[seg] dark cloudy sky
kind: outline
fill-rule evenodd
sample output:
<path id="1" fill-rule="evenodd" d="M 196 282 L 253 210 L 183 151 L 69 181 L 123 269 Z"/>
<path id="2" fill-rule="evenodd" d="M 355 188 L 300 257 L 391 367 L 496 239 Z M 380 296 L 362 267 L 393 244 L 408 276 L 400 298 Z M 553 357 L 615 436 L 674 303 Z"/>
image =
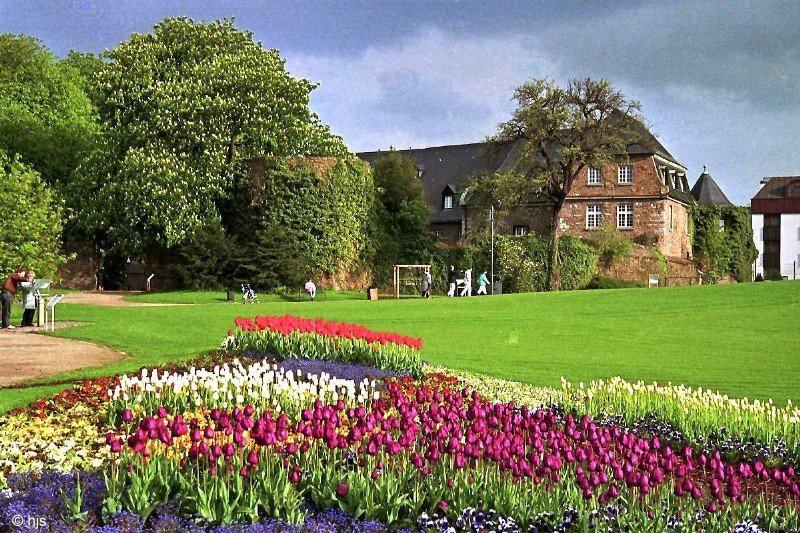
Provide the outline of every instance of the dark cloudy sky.
<path id="1" fill-rule="evenodd" d="M 251 29 L 264 46 L 281 50 L 290 72 L 321 84 L 312 95 L 312 108 L 356 151 L 394 147 L 415 147 L 480 141 L 492 132 L 514 109 L 510 98 L 515 87 L 528 79 L 548 76 L 561 82 L 574 77 L 604 77 L 642 104 L 647 121 L 672 154 L 688 168 L 692 183 L 705 165 L 734 202 L 746 205 L 764 176 L 800 174 L 800 1 L 563 2 L 551 1 L 524 2 L 429 0 L 399 2 L 178 0 L 0 0 L 0 31 L 33 35 L 60 56 L 72 49 L 99 52 L 124 40 L 133 32 L 147 32 L 162 17 L 184 15 L 206 20 L 234 16 L 238 27 Z"/>

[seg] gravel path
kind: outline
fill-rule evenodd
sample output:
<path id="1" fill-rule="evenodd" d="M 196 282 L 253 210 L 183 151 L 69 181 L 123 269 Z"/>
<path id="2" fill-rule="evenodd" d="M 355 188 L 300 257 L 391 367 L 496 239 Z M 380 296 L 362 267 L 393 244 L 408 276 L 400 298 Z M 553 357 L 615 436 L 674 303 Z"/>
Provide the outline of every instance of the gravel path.
<path id="1" fill-rule="evenodd" d="M 0 330 L 0 387 L 12 385 L 26 381 L 71 370 L 101 365 L 123 359 L 126 354 L 87 342 L 35 334 L 38 330 L 43 328 L 32 327 L 9 330 Z M 73 326 L 79 324 L 73 323 L 57 323 L 57 328 Z"/>
<path id="2" fill-rule="evenodd" d="M 175 304 L 153 303 L 129 301 L 123 299 L 124 296 L 129 295 L 141 294 L 140 292 L 130 291 L 85 291 L 81 292 L 65 294 L 63 302 L 73 304 L 82 304 L 102 306 L 133 307 L 185 305 L 186 304 Z"/>

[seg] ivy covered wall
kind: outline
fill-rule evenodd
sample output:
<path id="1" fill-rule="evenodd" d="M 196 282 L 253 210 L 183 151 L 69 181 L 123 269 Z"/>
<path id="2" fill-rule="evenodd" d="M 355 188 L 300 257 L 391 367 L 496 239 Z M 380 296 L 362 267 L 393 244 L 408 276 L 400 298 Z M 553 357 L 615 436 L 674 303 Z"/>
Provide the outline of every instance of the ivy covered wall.
<path id="1" fill-rule="evenodd" d="M 303 256 L 315 274 L 335 275 L 344 270 L 352 271 L 363 265 L 370 250 L 376 205 L 376 192 L 369 166 L 357 158 L 310 157 L 306 158 L 267 158 L 254 165 L 249 177 L 250 201 L 258 226 L 273 228 L 291 237 L 299 254 Z"/>
<path id="2" fill-rule="evenodd" d="M 693 255 L 700 264 L 703 271 L 713 280 L 729 275 L 739 282 L 752 281 L 752 265 L 758 255 L 753 238 L 750 214 L 748 207 L 726 206 L 694 206 L 691 210 L 693 238 Z"/>

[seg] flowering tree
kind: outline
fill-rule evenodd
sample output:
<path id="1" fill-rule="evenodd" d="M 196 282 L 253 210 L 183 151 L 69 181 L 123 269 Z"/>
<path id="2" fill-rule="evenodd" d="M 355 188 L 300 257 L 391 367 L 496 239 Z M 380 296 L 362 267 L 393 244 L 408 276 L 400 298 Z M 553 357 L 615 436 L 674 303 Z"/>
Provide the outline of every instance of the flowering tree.
<path id="1" fill-rule="evenodd" d="M 130 252 L 151 241 L 169 246 L 181 242 L 188 233 L 208 219 L 218 218 L 218 202 L 232 190 L 235 164 L 255 155 L 340 155 L 346 153 L 345 145 L 309 109 L 309 94 L 315 85 L 289 75 L 277 50 L 265 50 L 248 31 L 237 30 L 231 21 L 200 23 L 184 18 L 162 20 L 150 34 L 137 34 L 105 54 L 107 65 L 98 73 L 99 111 L 103 127 L 102 144 L 83 168 L 80 189 L 89 201 L 80 218 L 86 230 L 102 231 L 110 242 L 123 243 Z"/>
<path id="2" fill-rule="evenodd" d="M 560 268 L 558 254 L 558 244 L 561 231 L 559 221 L 561 210 L 576 178 L 588 166 L 599 166 L 627 153 L 627 147 L 641 138 L 642 129 L 639 103 L 628 99 L 605 80 L 571 80 L 566 87 L 561 87 L 548 79 L 526 82 L 514 92 L 518 106 L 511 119 L 500 125 L 499 130 L 492 140 L 499 143 L 521 142 L 521 153 L 513 172 L 499 174 L 493 177 L 494 194 L 506 207 L 523 205 L 534 196 L 545 196 L 553 207 L 550 231 L 549 270 L 549 290 L 560 290 Z"/>

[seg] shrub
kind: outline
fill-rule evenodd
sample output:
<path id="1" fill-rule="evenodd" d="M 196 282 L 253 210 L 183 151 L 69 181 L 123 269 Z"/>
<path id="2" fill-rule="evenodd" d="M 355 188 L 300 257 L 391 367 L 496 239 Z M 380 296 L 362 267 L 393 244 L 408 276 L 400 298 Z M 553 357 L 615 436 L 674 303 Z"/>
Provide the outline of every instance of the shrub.
<path id="1" fill-rule="evenodd" d="M 625 280 L 603 276 L 596 276 L 583 288 L 588 289 L 611 289 L 634 288 L 640 288 L 645 287 L 645 284 L 638 282 Z"/>
<path id="2" fill-rule="evenodd" d="M 599 260 L 605 267 L 609 267 L 621 260 L 631 256 L 633 245 L 632 241 L 624 237 L 620 231 L 609 225 L 604 225 L 593 231 L 591 237 L 586 240 L 599 251 Z"/>
<path id="3" fill-rule="evenodd" d="M 546 291 L 548 278 L 548 237 L 533 234 L 522 237 L 497 236 L 498 274 L 504 285 L 504 292 Z M 595 274 L 598 252 L 579 238 L 566 236 L 560 239 L 559 248 L 559 257 L 561 264 L 561 289 L 566 290 L 573 290 L 585 287 Z"/>
<path id="4" fill-rule="evenodd" d="M 235 241 L 225 230 L 219 222 L 214 221 L 193 232 L 189 238 L 175 249 L 177 259 L 172 270 L 180 286 L 195 290 L 209 290 L 220 289 L 228 287 L 233 279 L 236 267 L 236 260 L 237 248 Z"/>

